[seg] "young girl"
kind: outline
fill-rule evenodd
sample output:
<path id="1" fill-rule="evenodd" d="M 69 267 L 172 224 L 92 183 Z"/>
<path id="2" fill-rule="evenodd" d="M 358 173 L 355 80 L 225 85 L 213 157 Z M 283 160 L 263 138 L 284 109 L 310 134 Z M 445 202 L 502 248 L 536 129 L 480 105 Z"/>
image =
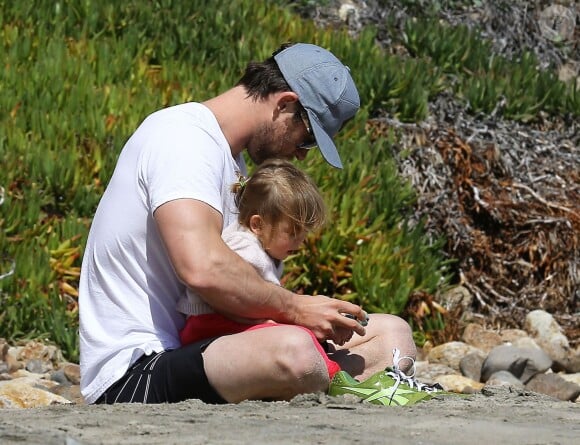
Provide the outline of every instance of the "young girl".
<path id="1" fill-rule="evenodd" d="M 279 285 L 282 272 L 282 261 L 297 250 L 304 240 L 307 233 L 321 228 L 325 221 L 326 214 L 324 202 L 316 186 L 308 176 L 287 160 L 270 160 L 261 164 L 247 181 L 242 179 L 232 187 L 239 212 L 238 223 L 233 224 L 223 230 L 222 237 L 228 246 L 253 266 L 264 279 Z M 178 310 L 188 316 L 185 326 L 180 333 L 182 345 L 189 344 L 202 339 L 276 325 L 273 321 L 255 320 L 253 325 L 228 318 L 216 312 L 195 293 L 188 289 L 186 298 L 181 298 L 178 303 Z"/>

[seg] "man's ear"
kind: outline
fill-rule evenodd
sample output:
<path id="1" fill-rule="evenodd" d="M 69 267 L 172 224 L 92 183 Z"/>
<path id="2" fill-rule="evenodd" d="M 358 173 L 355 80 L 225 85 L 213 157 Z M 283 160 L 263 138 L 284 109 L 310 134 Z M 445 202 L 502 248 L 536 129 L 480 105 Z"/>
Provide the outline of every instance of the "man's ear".
<path id="1" fill-rule="evenodd" d="M 296 112 L 296 106 L 298 102 L 298 95 L 291 91 L 287 92 L 283 92 L 277 93 L 276 101 L 277 109 L 281 112 L 285 112 L 290 106 L 291 112 Z"/>
<path id="2" fill-rule="evenodd" d="M 260 236 L 262 233 L 264 222 L 261 216 L 257 215 L 253 215 L 250 217 L 249 224 L 249 228 L 256 236 Z"/>

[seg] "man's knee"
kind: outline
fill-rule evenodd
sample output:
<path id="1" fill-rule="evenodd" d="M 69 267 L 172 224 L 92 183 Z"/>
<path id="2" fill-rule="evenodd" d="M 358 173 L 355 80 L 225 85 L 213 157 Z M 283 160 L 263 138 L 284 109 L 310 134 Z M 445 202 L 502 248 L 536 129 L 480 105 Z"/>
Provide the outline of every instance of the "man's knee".
<path id="1" fill-rule="evenodd" d="M 387 353 L 389 362 L 392 360 L 392 349 L 397 348 L 400 352 L 401 357 L 410 357 L 412 360 L 405 359 L 400 361 L 399 365 L 403 371 L 407 371 L 411 368 L 416 357 L 417 350 L 413 338 L 412 328 L 405 320 L 397 316 L 389 314 L 373 314 L 369 322 L 369 326 L 373 325 L 381 338 Z"/>
<path id="2" fill-rule="evenodd" d="M 368 327 L 367 329 L 377 330 L 384 334 L 400 337 L 412 338 L 412 330 L 409 324 L 405 320 L 398 316 L 390 314 L 371 314 Z"/>
<path id="3" fill-rule="evenodd" d="M 412 337 L 412 329 L 407 321 L 398 316 L 392 315 L 387 315 L 389 318 L 389 322 L 393 328 L 401 335 L 405 335 L 411 337 Z"/>
<path id="4" fill-rule="evenodd" d="M 290 380 L 304 386 L 302 392 L 309 392 L 321 390 L 325 390 L 329 383 L 328 371 L 324 360 L 319 349 L 315 343 L 317 341 L 306 329 L 295 326 L 288 326 L 279 332 L 279 349 L 276 359 L 280 370 L 287 375 Z"/>

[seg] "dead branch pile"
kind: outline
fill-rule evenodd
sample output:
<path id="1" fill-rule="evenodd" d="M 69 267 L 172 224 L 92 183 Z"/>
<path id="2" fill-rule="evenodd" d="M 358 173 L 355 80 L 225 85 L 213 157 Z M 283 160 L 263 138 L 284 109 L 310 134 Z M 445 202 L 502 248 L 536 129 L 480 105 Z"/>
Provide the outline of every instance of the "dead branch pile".
<path id="1" fill-rule="evenodd" d="M 457 279 L 475 295 L 473 311 L 485 317 L 486 322 L 501 327 L 522 327 L 525 316 L 531 310 L 541 308 L 553 314 L 565 329 L 570 339 L 576 342 L 580 336 L 579 318 L 580 275 L 580 122 L 546 121 L 533 126 L 503 121 L 492 116 L 470 116 L 451 101 L 442 97 L 431 105 L 432 118 L 421 124 L 404 124 L 390 118 L 379 118 L 369 122 L 369 128 L 377 134 L 393 128 L 399 133 L 399 143 L 394 153 L 403 175 L 411 180 L 419 195 L 414 220 L 425 219 L 427 231 L 436 236 L 442 235 L 447 239 L 446 254 L 456 260 Z"/>

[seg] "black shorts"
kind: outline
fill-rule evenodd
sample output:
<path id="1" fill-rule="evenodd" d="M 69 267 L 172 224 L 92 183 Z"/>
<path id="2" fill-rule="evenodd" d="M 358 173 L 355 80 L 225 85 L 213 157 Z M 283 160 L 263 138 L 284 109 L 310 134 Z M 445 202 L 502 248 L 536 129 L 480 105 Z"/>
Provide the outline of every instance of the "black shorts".
<path id="1" fill-rule="evenodd" d="M 227 403 L 215 390 L 209 383 L 204 368 L 202 353 L 214 339 L 206 339 L 178 349 L 145 355 L 135 362 L 122 378 L 108 388 L 95 403 L 100 404 L 129 403 L 174 403 L 190 399 L 199 399 L 206 403 L 220 404 Z"/>

